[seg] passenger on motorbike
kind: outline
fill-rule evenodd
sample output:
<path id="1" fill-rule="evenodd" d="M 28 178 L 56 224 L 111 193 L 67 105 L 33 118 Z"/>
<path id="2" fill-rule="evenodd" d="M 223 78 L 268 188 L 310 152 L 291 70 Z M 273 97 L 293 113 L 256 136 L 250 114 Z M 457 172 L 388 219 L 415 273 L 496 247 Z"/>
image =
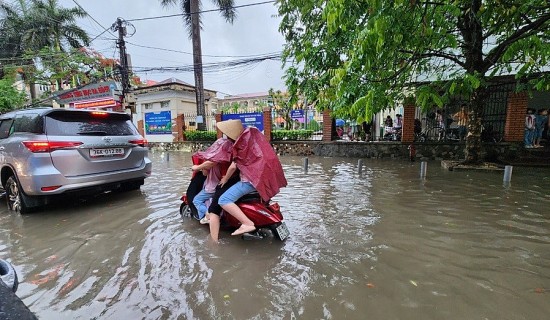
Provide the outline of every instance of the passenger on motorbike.
<path id="1" fill-rule="evenodd" d="M 220 138 L 204 151 L 198 152 L 197 155 L 205 161 L 201 164 L 192 166 L 192 170 L 208 170 L 207 177 L 203 188 L 193 199 L 193 203 L 197 209 L 201 224 L 209 223 L 210 233 L 213 240 L 217 243 L 219 233 L 221 208 L 218 204 L 218 199 L 221 193 L 218 190 L 226 184 L 233 173 L 231 172 L 224 173 L 229 165 L 231 159 L 232 141 L 225 138 Z M 207 211 L 206 202 L 210 199 L 212 199 Z"/>

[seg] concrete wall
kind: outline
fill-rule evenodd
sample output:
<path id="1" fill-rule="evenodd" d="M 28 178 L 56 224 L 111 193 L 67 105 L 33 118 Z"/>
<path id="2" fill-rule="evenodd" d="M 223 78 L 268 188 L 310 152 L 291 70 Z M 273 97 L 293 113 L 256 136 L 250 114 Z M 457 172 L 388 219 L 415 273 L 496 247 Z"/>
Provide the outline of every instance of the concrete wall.
<path id="1" fill-rule="evenodd" d="M 355 142 L 335 141 L 331 142 L 313 141 L 294 141 L 290 142 L 276 141 L 271 143 L 277 155 L 305 156 L 343 157 L 360 158 L 396 158 L 409 159 L 410 155 L 410 144 L 397 142 Z M 464 155 L 465 143 L 451 143 L 425 142 L 414 144 L 416 152 L 414 159 L 449 160 L 460 160 L 464 159 Z M 521 143 L 502 143 L 498 144 L 489 144 L 485 145 L 483 155 L 488 161 L 503 160 L 513 160 L 517 158 L 522 150 Z M 195 152 L 207 148 L 212 142 L 177 142 L 173 143 L 149 143 L 150 149 L 164 151 L 176 151 Z"/>

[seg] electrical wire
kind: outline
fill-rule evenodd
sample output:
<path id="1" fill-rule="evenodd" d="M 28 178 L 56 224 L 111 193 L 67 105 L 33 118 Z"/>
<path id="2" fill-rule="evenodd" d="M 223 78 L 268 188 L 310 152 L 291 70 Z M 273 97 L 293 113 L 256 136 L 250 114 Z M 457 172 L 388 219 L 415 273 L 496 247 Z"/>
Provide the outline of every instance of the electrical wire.
<path id="1" fill-rule="evenodd" d="M 211 12 L 218 12 L 224 9 L 235 9 L 239 8 L 248 7 L 278 2 L 274 0 L 270 0 L 272 1 L 266 1 L 248 4 L 229 7 L 224 7 L 216 9 L 203 10 L 194 12 L 190 12 L 189 14 L 185 13 L 183 13 L 168 15 L 152 17 L 140 18 L 128 19 L 125 21 L 139 21 L 152 20 L 166 18 L 176 17 L 189 15 L 206 13 Z"/>
<path id="2" fill-rule="evenodd" d="M 281 54 L 283 52 L 273 52 L 271 53 L 260 54 L 252 55 L 245 55 L 241 56 L 239 55 L 235 56 L 225 55 L 208 55 L 204 54 L 201 56 L 206 57 L 227 58 L 245 58 L 262 56 L 267 55 L 277 54 Z M 129 41 L 126 41 L 126 43 L 137 47 L 145 48 L 164 51 L 171 52 L 180 53 L 189 55 L 193 55 L 193 53 L 171 49 L 155 47 L 135 44 Z"/>

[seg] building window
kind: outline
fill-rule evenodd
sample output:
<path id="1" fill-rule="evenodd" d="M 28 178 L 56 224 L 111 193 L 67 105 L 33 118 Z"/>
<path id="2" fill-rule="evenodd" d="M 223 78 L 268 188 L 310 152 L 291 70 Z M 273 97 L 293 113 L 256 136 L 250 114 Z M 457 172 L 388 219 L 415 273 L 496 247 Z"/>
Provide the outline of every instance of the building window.
<path id="1" fill-rule="evenodd" d="M 160 103 L 161 107 L 162 108 L 169 108 L 170 106 L 170 101 L 163 101 Z"/>
<path id="2" fill-rule="evenodd" d="M 144 109 L 149 110 L 153 108 L 153 104 L 151 103 L 145 103 L 144 105 Z"/>

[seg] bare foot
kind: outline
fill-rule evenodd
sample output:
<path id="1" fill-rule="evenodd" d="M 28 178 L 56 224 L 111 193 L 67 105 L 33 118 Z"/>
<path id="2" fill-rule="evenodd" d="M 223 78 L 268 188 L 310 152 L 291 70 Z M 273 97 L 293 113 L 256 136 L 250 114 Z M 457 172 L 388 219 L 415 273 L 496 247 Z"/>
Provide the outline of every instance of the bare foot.
<path id="1" fill-rule="evenodd" d="M 256 230 L 256 227 L 253 225 L 242 225 L 230 235 L 233 235 L 231 236 L 240 235 L 246 233 L 251 232 Z"/>

